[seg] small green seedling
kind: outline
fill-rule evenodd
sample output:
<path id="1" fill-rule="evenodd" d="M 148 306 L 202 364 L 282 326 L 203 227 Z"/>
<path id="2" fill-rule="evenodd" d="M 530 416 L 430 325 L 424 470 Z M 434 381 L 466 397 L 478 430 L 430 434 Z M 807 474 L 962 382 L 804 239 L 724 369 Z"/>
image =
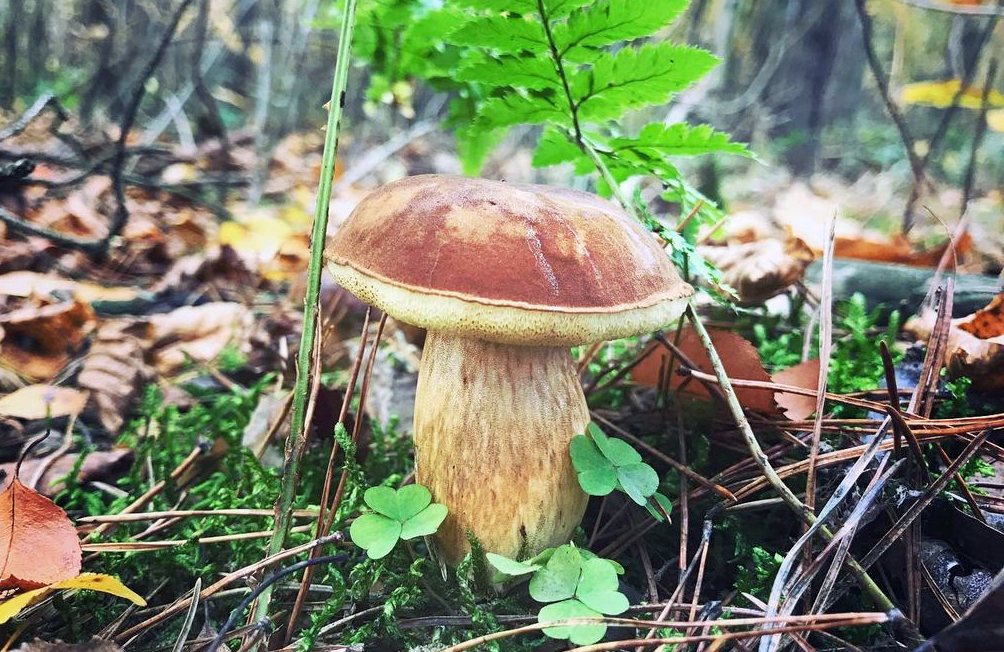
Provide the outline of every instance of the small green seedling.
<path id="1" fill-rule="evenodd" d="M 613 561 L 600 558 L 588 551 L 579 549 L 570 543 L 556 548 L 548 549 L 526 562 L 519 562 L 491 553 L 486 555 L 490 563 L 504 575 L 516 576 L 534 573 L 529 583 L 529 591 L 532 599 L 546 604 L 538 612 L 538 622 L 543 623 L 574 618 L 601 618 L 604 614 L 613 615 L 620 614 L 627 610 L 630 601 L 618 590 L 617 575 L 624 572 L 623 567 Z M 554 639 L 567 639 L 575 645 L 587 645 L 599 641 L 606 632 L 607 625 L 600 623 L 559 626 L 544 628 L 544 634 Z"/>
<path id="2" fill-rule="evenodd" d="M 435 533 L 449 512 L 445 505 L 431 502 L 431 492 L 425 487 L 414 483 L 397 490 L 385 486 L 371 487 L 364 493 L 364 501 L 373 511 L 362 514 L 350 526 L 350 535 L 353 542 L 365 550 L 371 559 L 379 559 L 387 555 L 400 539 L 407 540 Z"/>
<path id="3" fill-rule="evenodd" d="M 589 495 L 606 496 L 616 489 L 623 491 L 636 503 L 645 507 L 658 522 L 667 519 L 672 507 L 668 498 L 657 491 L 659 484 L 659 476 L 651 466 L 643 462 L 640 454 L 624 441 L 606 436 L 598 426 L 591 422 L 587 427 L 587 435 L 578 435 L 571 440 L 570 453 L 581 488 Z"/>

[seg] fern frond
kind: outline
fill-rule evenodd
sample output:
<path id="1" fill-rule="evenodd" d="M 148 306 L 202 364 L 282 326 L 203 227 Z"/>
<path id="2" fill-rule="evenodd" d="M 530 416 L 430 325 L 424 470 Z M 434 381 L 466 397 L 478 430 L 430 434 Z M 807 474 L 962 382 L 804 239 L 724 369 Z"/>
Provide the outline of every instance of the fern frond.
<path id="1" fill-rule="evenodd" d="M 749 151 L 744 144 L 731 142 L 728 134 L 717 131 L 708 125 L 699 125 L 693 126 L 683 123 L 668 125 L 661 123 L 650 123 L 642 128 L 636 138 L 613 138 L 607 143 L 611 151 L 618 154 L 639 155 L 643 154 L 650 157 L 669 156 L 688 156 L 719 152 L 748 155 Z"/>
<path id="2" fill-rule="evenodd" d="M 615 53 L 605 53 L 597 57 L 593 66 L 579 70 L 569 75 L 575 103 L 581 118 L 587 121 L 601 121 L 620 117 L 625 111 L 667 102 L 673 94 L 685 88 L 711 69 L 717 62 L 717 58 L 703 49 L 666 42 L 645 44 L 638 48 L 624 48 Z"/>
<path id="3" fill-rule="evenodd" d="M 479 105 L 475 124 L 483 128 L 493 129 L 521 124 L 530 124 L 549 123 L 565 127 L 572 127 L 572 118 L 562 106 L 538 94 L 523 93 L 518 91 L 510 91 L 503 95 L 490 98 Z"/>
<path id="4" fill-rule="evenodd" d="M 557 90 L 561 87 L 554 65 L 549 59 L 541 57 L 511 56 L 492 57 L 484 55 L 473 57 L 470 62 L 457 72 L 456 79 L 487 84 L 494 86 L 510 86 L 536 90 L 552 89 Z"/>
<path id="5" fill-rule="evenodd" d="M 543 26 L 539 21 L 520 17 L 490 16 L 478 16 L 449 34 L 449 41 L 454 44 L 485 49 L 507 54 L 518 54 L 524 52 L 541 53 L 547 50 L 547 41 Z"/>
<path id="6" fill-rule="evenodd" d="M 593 4 L 584 10 L 571 15 L 568 20 L 555 26 L 553 32 L 559 55 L 571 61 L 578 62 L 588 61 L 593 56 L 596 48 L 622 41 L 630 41 L 648 36 L 673 22 L 687 6 L 687 0 L 605 0 Z"/>
<path id="7" fill-rule="evenodd" d="M 533 155 L 532 164 L 536 167 L 546 167 L 569 162 L 574 163 L 578 173 L 583 174 L 591 171 L 593 164 L 575 143 L 571 140 L 567 134 L 556 128 L 550 126 L 544 129 Z"/>

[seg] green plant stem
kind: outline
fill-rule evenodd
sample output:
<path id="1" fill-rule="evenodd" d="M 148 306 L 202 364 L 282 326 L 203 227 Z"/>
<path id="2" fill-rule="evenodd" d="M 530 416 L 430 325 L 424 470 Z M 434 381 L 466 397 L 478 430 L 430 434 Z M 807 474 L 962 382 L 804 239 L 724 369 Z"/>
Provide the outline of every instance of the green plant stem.
<path id="1" fill-rule="evenodd" d="M 292 514 L 299 477 L 299 468 L 307 438 L 305 427 L 307 403 L 312 373 L 312 354 L 317 336 L 317 319 L 328 214 L 338 142 L 338 137 L 345 101 L 350 54 L 357 0 L 342 0 L 342 19 L 329 108 L 318 193 L 311 237 L 311 248 L 304 307 L 303 330 L 297 360 L 297 374 L 293 392 L 292 418 L 285 451 L 282 483 L 276 504 L 272 535 L 267 552 L 268 556 L 276 555 L 283 547 L 292 518 Z M 255 619 L 267 617 L 271 591 L 264 591 L 255 610 Z"/>

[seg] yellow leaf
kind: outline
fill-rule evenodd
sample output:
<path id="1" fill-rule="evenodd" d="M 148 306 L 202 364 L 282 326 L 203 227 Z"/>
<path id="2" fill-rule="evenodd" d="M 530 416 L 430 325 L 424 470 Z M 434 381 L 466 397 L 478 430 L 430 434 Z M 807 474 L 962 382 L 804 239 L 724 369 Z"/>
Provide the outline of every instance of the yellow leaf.
<path id="1" fill-rule="evenodd" d="M 903 103 L 908 104 L 930 106 L 938 108 L 948 108 L 961 87 L 961 79 L 951 79 L 942 81 L 922 82 L 907 85 L 901 90 L 900 97 Z M 970 109 L 981 109 L 984 103 L 983 97 L 984 89 L 969 85 L 964 91 L 959 101 L 959 107 Z M 1004 107 L 1004 93 L 990 89 L 986 99 L 987 107 Z"/>
<path id="2" fill-rule="evenodd" d="M 48 586 L 33 590 L 20 593 L 0 604 L 0 624 L 6 623 L 31 604 L 59 590 L 68 590 L 81 589 L 98 591 L 127 599 L 140 606 L 146 606 L 146 600 L 124 585 L 116 578 L 109 575 L 94 573 L 82 573 L 76 577 L 58 582 Z"/>
<path id="3" fill-rule="evenodd" d="M 986 118 L 988 126 L 993 130 L 999 132 L 1004 132 L 1004 109 L 996 109 L 998 110 L 989 111 Z"/>
<path id="4" fill-rule="evenodd" d="M 46 418 L 46 416 L 59 417 L 80 413 L 84 409 L 88 397 L 86 393 L 76 389 L 42 384 L 37 384 L 20 388 L 12 393 L 0 398 L 0 415 L 32 420 Z"/>

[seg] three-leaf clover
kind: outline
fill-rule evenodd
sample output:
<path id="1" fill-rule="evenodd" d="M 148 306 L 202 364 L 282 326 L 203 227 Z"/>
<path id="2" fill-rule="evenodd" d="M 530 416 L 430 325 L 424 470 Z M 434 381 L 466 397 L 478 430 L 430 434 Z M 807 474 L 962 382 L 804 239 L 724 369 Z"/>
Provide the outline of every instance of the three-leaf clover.
<path id="1" fill-rule="evenodd" d="M 350 535 L 353 542 L 365 550 L 371 559 L 380 559 L 391 551 L 399 539 L 406 540 L 433 534 L 445 518 L 448 511 L 445 505 L 431 502 L 431 494 L 427 488 L 414 483 L 397 490 L 385 486 L 371 487 L 364 494 L 364 501 L 374 511 L 361 514 L 350 526 Z"/>
<path id="2" fill-rule="evenodd" d="M 539 602 L 548 603 L 538 612 L 538 621 L 544 623 L 573 618 L 598 618 L 605 614 L 621 614 L 629 607 L 628 599 L 618 589 L 617 575 L 624 572 L 623 566 L 614 561 L 600 558 L 588 550 L 580 550 L 570 543 L 556 548 L 549 548 L 525 562 L 520 562 L 492 553 L 486 555 L 489 562 L 504 575 L 516 576 L 534 573 L 529 583 L 530 596 Z M 599 641 L 607 631 L 605 624 L 582 624 L 550 627 L 543 629 L 544 634 L 554 639 L 569 639 L 573 644 L 584 645 Z"/>
<path id="3" fill-rule="evenodd" d="M 549 603 L 538 612 L 538 621 L 544 623 L 571 618 L 598 618 L 605 614 L 617 615 L 626 611 L 629 605 L 627 598 L 619 592 L 616 567 L 607 560 L 592 556 L 588 558 L 572 545 L 565 545 L 556 549 L 543 567 L 536 571 L 529 584 L 530 595 L 539 602 Z M 606 630 L 606 624 L 569 625 L 544 628 L 544 634 L 552 638 L 567 639 L 578 645 L 586 645 L 601 640 Z"/>
<path id="4" fill-rule="evenodd" d="M 663 511 L 667 514 L 671 511 L 671 502 L 658 492 L 659 476 L 651 466 L 643 462 L 640 454 L 624 441 L 606 436 L 592 421 L 587 427 L 587 435 L 578 435 L 570 441 L 570 454 L 582 489 L 589 495 L 604 496 L 616 489 L 622 490 L 636 503 L 644 507 L 659 521 L 664 520 Z M 649 498 L 657 502 L 658 510 L 650 504 Z"/>

